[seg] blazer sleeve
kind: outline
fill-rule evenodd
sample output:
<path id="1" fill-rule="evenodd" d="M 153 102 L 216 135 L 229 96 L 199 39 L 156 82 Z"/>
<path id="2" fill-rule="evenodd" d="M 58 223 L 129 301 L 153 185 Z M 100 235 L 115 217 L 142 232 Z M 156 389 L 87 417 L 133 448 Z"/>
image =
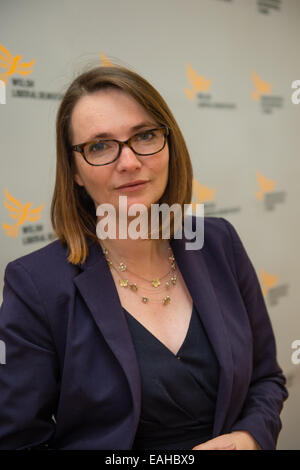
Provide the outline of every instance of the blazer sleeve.
<path id="1" fill-rule="evenodd" d="M 286 382 L 281 370 L 277 363 L 275 339 L 259 282 L 253 266 L 234 227 L 227 220 L 223 219 L 230 234 L 233 248 L 235 271 L 240 290 L 248 313 L 252 330 L 253 342 L 253 371 L 247 396 L 241 413 L 238 420 L 234 424 L 231 431 L 240 430 L 248 431 L 255 439 L 262 449 L 275 449 L 277 440 L 281 427 L 280 413 L 282 409 L 284 400 L 289 396 L 285 386 Z"/>
<path id="2" fill-rule="evenodd" d="M 3 298 L 3 302 L 0 311 L 0 339 L 5 343 L 5 363 L 0 364 L 0 449 L 26 449 L 38 446 L 49 441 L 55 430 L 55 423 L 52 417 L 54 412 L 58 393 L 58 362 L 43 304 L 40 299 L 38 291 L 29 274 L 19 260 L 8 264 L 5 272 Z"/>

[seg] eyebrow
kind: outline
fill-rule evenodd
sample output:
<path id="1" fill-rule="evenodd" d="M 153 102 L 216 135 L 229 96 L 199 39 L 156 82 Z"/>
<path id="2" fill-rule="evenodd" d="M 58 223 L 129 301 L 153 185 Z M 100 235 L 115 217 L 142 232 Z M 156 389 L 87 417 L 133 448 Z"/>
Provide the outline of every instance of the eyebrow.
<path id="1" fill-rule="evenodd" d="M 149 121 L 145 121 L 141 123 L 134 126 L 129 129 L 129 132 L 134 132 L 144 128 L 149 127 L 154 128 L 158 126 L 158 124 Z M 95 135 L 91 136 L 89 140 L 91 140 L 99 138 L 109 138 L 114 139 L 114 137 L 112 133 L 109 133 L 105 132 L 103 133 L 99 133 Z"/>

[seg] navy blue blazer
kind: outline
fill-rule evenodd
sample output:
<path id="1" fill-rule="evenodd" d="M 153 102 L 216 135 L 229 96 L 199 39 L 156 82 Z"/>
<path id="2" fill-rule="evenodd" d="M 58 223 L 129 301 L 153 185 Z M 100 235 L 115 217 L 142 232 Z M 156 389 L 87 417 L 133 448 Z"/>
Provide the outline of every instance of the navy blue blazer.
<path id="1" fill-rule="evenodd" d="M 92 244 L 86 262 L 80 267 L 67 262 L 67 249 L 58 239 L 45 247 L 9 263 L 6 269 L 3 302 L 0 312 L 0 338 L 6 344 L 6 363 L 0 365 L 0 449 L 24 449 L 50 441 L 50 447 L 60 449 L 130 449 L 138 426 L 141 404 L 141 385 L 138 364 L 132 340 L 112 276 L 99 244 Z M 176 261 L 199 313 L 219 363 L 220 373 L 213 432 L 214 436 L 237 430 L 248 430 L 263 449 L 274 449 L 281 426 L 279 415 L 287 395 L 284 376 L 277 362 L 274 335 L 255 271 L 233 226 L 223 218 L 205 218 L 204 247 L 199 250 L 185 250 L 185 238 L 170 240 Z"/>

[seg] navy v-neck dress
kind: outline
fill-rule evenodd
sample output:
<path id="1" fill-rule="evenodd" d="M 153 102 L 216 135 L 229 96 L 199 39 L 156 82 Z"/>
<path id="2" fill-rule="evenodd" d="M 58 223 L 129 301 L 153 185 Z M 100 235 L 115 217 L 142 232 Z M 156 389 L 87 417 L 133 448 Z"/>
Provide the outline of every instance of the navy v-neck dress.
<path id="1" fill-rule="evenodd" d="M 187 334 L 184 341 L 176 355 L 170 350 L 126 310 L 123 307 L 132 337 L 140 370 L 142 385 L 142 400 L 140 420 L 132 449 L 159 449 L 164 450 L 189 449 L 212 438 L 212 434 L 218 386 L 219 366 L 214 352 L 212 348 L 195 305 L 194 304 Z"/>

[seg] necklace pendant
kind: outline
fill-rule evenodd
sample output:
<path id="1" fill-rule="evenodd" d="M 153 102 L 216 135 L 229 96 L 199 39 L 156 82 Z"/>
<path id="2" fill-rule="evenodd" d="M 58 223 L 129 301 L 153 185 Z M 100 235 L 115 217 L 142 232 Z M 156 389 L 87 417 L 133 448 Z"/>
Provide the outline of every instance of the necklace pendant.
<path id="1" fill-rule="evenodd" d="M 119 265 L 119 270 L 123 272 L 124 271 L 128 268 L 127 267 L 123 262 L 120 262 Z"/>
<path id="2" fill-rule="evenodd" d="M 164 296 L 163 303 L 164 305 L 168 305 L 166 304 L 170 303 L 170 296 L 166 296 L 165 298 Z"/>
<path id="3" fill-rule="evenodd" d="M 173 284 L 174 286 L 176 283 L 177 278 L 175 274 L 172 278 L 171 276 L 171 281 Z"/>
<path id="4" fill-rule="evenodd" d="M 131 283 L 133 284 L 130 284 L 130 289 L 133 291 L 137 291 L 138 289 L 137 285 L 135 283 Z"/>
<path id="5" fill-rule="evenodd" d="M 121 287 L 127 287 L 128 285 L 128 279 L 120 279 L 120 280 L 119 282 Z"/>
<path id="6" fill-rule="evenodd" d="M 168 289 L 170 287 L 170 283 L 168 280 L 165 284 L 165 285 Z"/>
<path id="7" fill-rule="evenodd" d="M 152 284 L 155 288 L 159 286 L 161 284 L 159 278 L 155 278 L 157 279 L 152 280 Z"/>
<path id="8" fill-rule="evenodd" d="M 149 299 L 146 297 L 142 297 L 142 301 L 143 303 L 147 303 Z"/>

